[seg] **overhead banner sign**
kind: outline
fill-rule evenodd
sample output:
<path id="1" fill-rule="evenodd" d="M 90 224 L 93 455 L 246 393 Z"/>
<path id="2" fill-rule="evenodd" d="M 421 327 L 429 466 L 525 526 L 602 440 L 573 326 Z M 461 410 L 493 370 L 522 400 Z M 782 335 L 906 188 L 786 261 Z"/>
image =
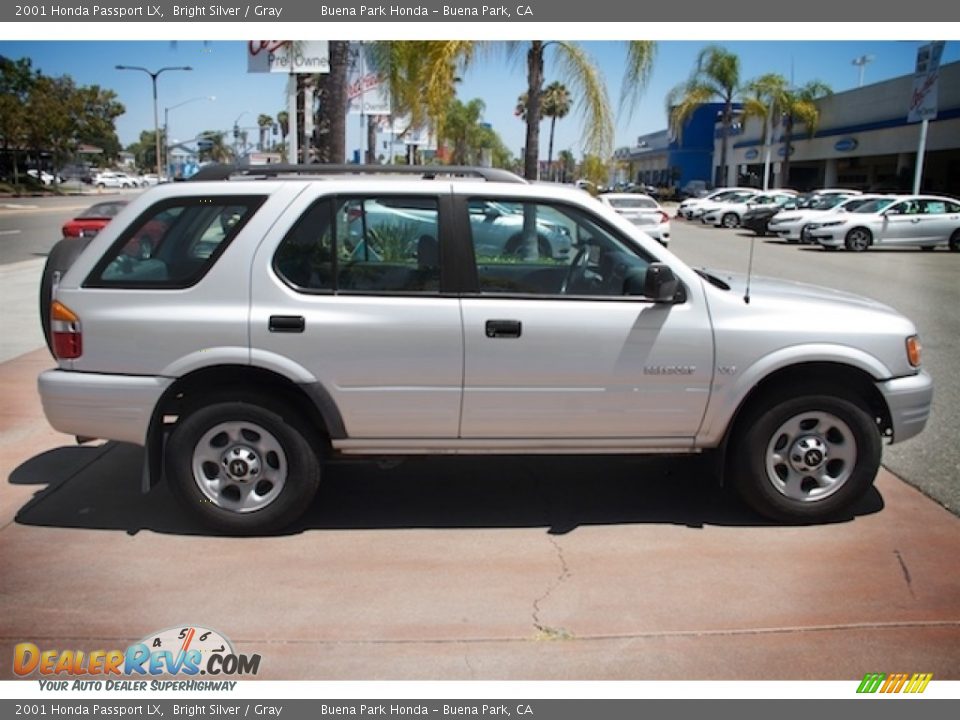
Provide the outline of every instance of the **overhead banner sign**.
<path id="1" fill-rule="evenodd" d="M 351 43 L 349 47 L 348 96 L 348 113 L 355 115 L 391 115 L 391 98 L 387 86 L 376 73 L 372 71 L 367 55 L 366 46 L 362 43 Z"/>
<path id="2" fill-rule="evenodd" d="M 945 43 L 941 40 L 921 46 L 918 50 L 915 70 L 908 113 L 908 122 L 916 122 L 935 119 L 937 115 L 939 67 Z"/>
<path id="3" fill-rule="evenodd" d="M 263 40 L 248 42 L 248 72 L 265 73 L 292 73 L 325 74 L 330 70 L 328 41 L 292 41 Z"/>

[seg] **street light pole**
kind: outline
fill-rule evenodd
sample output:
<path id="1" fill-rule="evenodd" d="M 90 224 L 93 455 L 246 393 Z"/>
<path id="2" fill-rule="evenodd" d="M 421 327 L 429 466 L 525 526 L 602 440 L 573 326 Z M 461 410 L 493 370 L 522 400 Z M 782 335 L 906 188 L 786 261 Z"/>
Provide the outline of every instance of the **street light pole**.
<path id="1" fill-rule="evenodd" d="M 862 87 L 864 80 L 865 66 L 876 58 L 872 55 L 862 55 L 852 60 L 851 64 L 858 67 L 859 71 L 858 78 L 858 87 Z"/>
<path id="2" fill-rule="evenodd" d="M 161 68 L 156 71 L 151 71 L 146 68 L 139 66 L 116 65 L 115 68 L 119 70 L 134 70 L 141 71 L 147 74 L 151 77 L 152 84 L 153 106 L 155 137 L 155 149 L 156 171 L 158 178 L 161 176 L 161 164 L 158 111 L 157 92 L 157 77 L 164 72 L 175 70 L 192 71 L 193 68 L 189 66 L 169 66 Z"/>
<path id="3" fill-rule="evenodd" d="M 168 120 L 170 111 L 177 108 L 190 103 L 203 100 L 216 101 L 216 96 L 198 96 L 166 108 L 164 111 L 164 169 L 169 163 L 169 127 Z M 158 174 L 158 183 L 161 176 Z"/>
<path id="4" fill-rule="evenodd" d="M 235 161 L 239 159 L 239 134 L 240 130 L 239 126 L 239 122 L 242 117 L 248 114 L 253 114 L 253 111 L 249 110 L 245 110 L 238 115 L 233 123 L 234 145 L 234 151 Z"/>

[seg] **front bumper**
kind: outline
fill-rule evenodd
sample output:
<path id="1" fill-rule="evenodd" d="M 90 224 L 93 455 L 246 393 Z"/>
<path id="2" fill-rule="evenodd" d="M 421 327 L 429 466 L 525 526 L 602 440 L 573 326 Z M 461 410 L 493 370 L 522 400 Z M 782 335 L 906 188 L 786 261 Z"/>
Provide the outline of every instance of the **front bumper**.
<path id="1" fill-rule="evenodd" d="M 837 234 L 823 229 L 815 229 L 809 232 L 809 239 L 823 246 L 839 247 L 844 245 L 844 235 L 841 233 Z"/>
<path id="2" fill-rule="evenodd" d="M 66 434 L 126 442 L 143 445 L 154 409 L 163 394 L 173 381 L 169 378 L 85 373 L 55 369 L 45 371 L 38 377 L 38 387 L 45 415 L 51 426 L 58 431 Z"/>
<path id="3" fill-rule="evenodd" d="M 933 391 L 932 379 L 928 373 L 922 371 L 916 375 L 893 379 L 877 383 L 877 387 L 883 395 L 890 412 L 893 432 L 891 443 L 900 442 L 915 436 L 923 430 L 929 417 L 932 405 Z"/>

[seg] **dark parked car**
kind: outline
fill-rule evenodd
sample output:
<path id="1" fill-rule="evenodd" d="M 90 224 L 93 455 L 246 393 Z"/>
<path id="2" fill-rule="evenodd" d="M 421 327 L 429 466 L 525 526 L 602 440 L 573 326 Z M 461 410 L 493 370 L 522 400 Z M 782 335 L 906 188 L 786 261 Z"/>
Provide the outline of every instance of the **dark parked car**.
<path id="1" fill-rule="evenodd" d="M 768 226 L 770 219 L 778 213 L 786 209 L 795 209 L 810 196 L 805 195 L 797 198 L 789 199 L 784 202 L 754 206 L 744 213 L 740 223 L 741 227 L 752 231 L 757 235 L 762 237 L 770 233 Z"/>

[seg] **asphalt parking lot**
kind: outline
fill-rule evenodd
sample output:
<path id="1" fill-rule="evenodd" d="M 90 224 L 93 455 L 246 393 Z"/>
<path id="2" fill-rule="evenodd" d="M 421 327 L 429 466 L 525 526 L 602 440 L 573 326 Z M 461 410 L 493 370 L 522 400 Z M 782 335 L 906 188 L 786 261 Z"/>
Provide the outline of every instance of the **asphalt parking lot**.
<path id="1" fill-rule="evenodd" d="M 696 459 L 609 457 L 415 459 L 398 464 L 346 463 L 328 465 L 318 502 L 297 526 L 277 537 L 240 539 L 212 535 L 187 520 L 162 484 L 146 496 L 139 493 L 141 449 L 116 443 L 81 447 L 46 425 L 35 389 L 35 375 L 52 363 L 45 350 L 31 350 L 0 364 L 0 605 L 0 679 L 10 679 L 13 645 L 27 641 L 49 648 L 99 649 L 125 646 L 159 629 L 188 624 L 218 629 L 243 652 L 262 654 L 261 679 L 368 680 L 503 680 L 814 679 L 851 680 L 853 689 L 865 672 L 932 672 L 938 679 L 960 679 L 960 519 L 885 469 L 853 514 L 834 523 L 803 528 L 763 522 L 715 484 Z M 673 248 L 685 259 L 709 237 L 689 234 Z M 739 253 L 747 246 L 731 235 L 722 240 Z M 927 471 L 919 461 L 908 468 L 921 476 Z"/>

